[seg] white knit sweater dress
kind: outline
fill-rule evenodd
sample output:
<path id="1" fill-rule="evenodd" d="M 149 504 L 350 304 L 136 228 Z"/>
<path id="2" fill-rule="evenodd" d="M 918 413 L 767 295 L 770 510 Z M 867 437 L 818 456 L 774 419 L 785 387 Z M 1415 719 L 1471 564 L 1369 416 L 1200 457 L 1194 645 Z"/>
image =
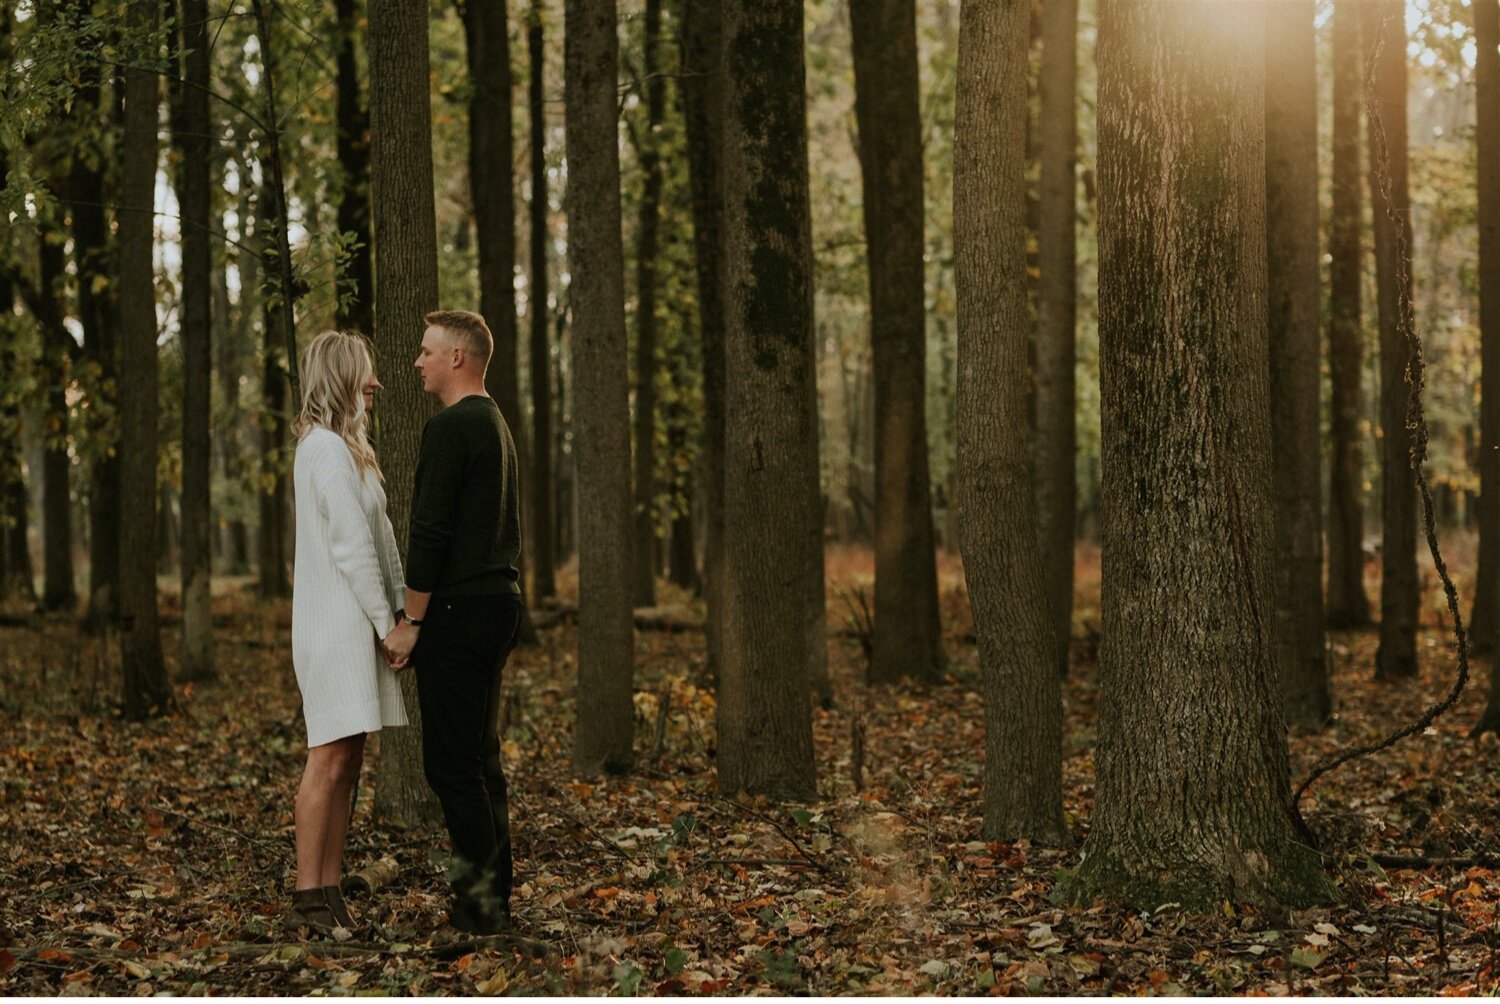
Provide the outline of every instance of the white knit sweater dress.
<path id="1" fill-rule="evenodd" d="M 294 470 L 296 533 L 292 621 L 292 656 L 302 698 L 310 748 L 352 735 L 408 724 L 397 678 L 380 655 L 377 640 L 388 635 L 404 597 L 404 579 L 394 534 L 386 512 L 386 496 L 375 474 L 360 471 L 342 437 L 321 426 L 306 433 L 296 448 Z"/>

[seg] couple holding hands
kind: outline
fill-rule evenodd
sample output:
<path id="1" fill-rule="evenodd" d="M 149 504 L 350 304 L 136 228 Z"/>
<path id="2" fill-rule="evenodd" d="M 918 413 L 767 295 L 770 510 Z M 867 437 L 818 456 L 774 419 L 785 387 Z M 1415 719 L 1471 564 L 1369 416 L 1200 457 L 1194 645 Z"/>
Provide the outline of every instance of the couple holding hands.
<path id="1" fill-rule="evenodd" d="M 396 673 L 415 672 L 423 733 L 424 772 L 441 805 L 452 846 L 450 923 L 464 933 L 491 934 L 508 928 L 512 870 L 506 789 L 496 731 L 501 669 L 517 637 L 523 613 L 518 567 L 520 532 L 517 454 L 510 431 L 483 383 L 494 340 L 479 314 L 445 309 L 428 314 L 416 361 L 423 388 L 444 405 L 424 426 L 414 483 L 405 571 L 388 516 L 379 463 L 369 442 L 370 410 L 377 381 L 368 341 L 358 333 L 327 331 L 314 338 L 302 355 L 303 402 L 292 432 L 297 438 L 294 471 L 296 531 L 291 647 L 307 725 L 309 756 L 295 801 L 296 883 L 287 923 L 319 933 L 353 925 L 339 891 L 344 844 L 367 733 L 408 723 Z"/>

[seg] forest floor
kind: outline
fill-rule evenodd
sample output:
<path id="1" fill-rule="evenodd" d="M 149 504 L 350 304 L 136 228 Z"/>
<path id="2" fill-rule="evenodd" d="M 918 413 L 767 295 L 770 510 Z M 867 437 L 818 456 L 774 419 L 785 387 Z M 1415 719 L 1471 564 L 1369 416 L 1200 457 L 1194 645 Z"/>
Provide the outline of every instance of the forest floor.
<path id="1" fill-rule="evenodd" d="M 59 618 L 0 629 L 0 994 L 758 993 L 873 994 L 1486 993 L 1500 986 L 1500 871 L 1474 865 L 1500 857 L 1497 745 L 1466 739 L 1488 686 L 1487 661 L 1457 706 L 1425 733 L 1327 776 L 1303 803 L 1341 897 L 1327 908 L 1269 912 L 1227 903 L 1211 916 L 1101 904 L 1071 909 L 1049 900 L 1060 870 L 1076 865 L 1080 848 L 985 842 L 978 837 L 983 734 L 975 652 L 957 559 L 944 562 L 941 593 L 952 676 L 941 686 L 867 689 L 848 596 L 872 577 L 869 554 L 843 549 L 829 552 L 829 651 L 836 706 L 814 712 L 820 800 L 800 807 L 719 799 L 713 787 L 714 696 L 697 686 L 705 648 L 701 631 L 638 631 L 637 773 L 592 784 L 570 777 L 574 627 L 564 621 L 512 656 L 504 681 L 515 696 L 505 740 L 518 868 L 515 911 L 529 942 L 497 945 L 462 940 L 442 927 L 445 837 L 375 827 L 370 805 L 374 755 L 368 759 L 347 858 L 351 872 L 388 856 L 400 864 L 393 883 L 350 904 L 363 923 L 350 941 L 296 943 L 278 925 L 292 884 L 292 800 L 305 754 L 285 604 L 259 605 L 233 581 L 216 582 L 218 684 L 176 687 L 179 711 L 142 725 L 122 722 L 109 646 Z M 1337 719 L 1325 733 L 1290 737 L 1294 778 L 1327 751 L 1370 740 L 1415 717 L 1450 686 L 1455 661 L 1435 577 L 1426 571 L 1419 679 L 1373 684 L 1374 631 L 1332 634 Z M 1098 556 L 1081 550 L 1073 666 L 1065 685 L 1064 778 L 1067 814 L 1081 840 L 1091 811 L 1097 682 Z M 852 735 L 863 725 L 862 791 L 854 783 Z M 1454 542 L 1466 613 L 1468 539 Z M 1398 868 L 1377 858 L 1422 857 L 1424 867 Z M 174 662 L 178 631 L 167 627 L 164 641 Z"/>

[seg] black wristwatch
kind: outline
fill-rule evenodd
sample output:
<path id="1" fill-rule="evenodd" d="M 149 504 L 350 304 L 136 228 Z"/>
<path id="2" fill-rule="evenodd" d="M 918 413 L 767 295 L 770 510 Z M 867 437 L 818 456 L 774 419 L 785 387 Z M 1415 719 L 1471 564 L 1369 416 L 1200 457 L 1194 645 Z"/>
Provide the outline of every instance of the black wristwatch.
<path id="1" fill-rule="evenodd" d="M 407 615 L 406 619 L 407 623 L 416 627 L 421 627 L 424 622 L 425 618 L 413 618 Z"/>

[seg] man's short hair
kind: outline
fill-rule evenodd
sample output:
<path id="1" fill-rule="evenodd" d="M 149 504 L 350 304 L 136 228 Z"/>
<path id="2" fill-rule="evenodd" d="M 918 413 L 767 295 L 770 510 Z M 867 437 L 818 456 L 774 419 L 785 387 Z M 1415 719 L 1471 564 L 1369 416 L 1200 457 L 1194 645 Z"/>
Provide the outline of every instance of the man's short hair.
<path id="1" fill-rule="evenodd" d="M 483 317 L 476 313 L 462 310 L 437 310 L 424 315 L 425 325 L 444 328 L 460 347 L 473 359 L 482 374 L 485 370 L 493 352 L 494 342 L 492 334 Z"/>

